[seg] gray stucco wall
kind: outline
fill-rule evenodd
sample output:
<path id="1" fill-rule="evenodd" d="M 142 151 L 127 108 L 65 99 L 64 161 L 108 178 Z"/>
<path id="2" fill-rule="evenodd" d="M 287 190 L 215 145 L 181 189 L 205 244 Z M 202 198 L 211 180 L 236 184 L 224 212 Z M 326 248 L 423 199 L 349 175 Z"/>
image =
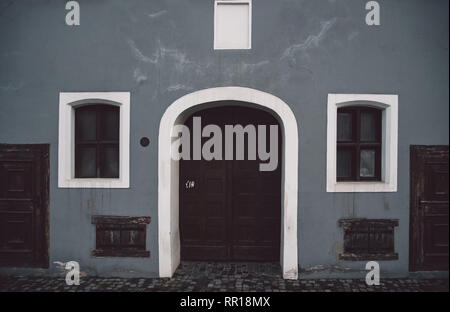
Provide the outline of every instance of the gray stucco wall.
<path id="1" fill-rule="evenodd" d="M 79 261 L 82 270 L 105 275 L 158 275 L 157 202 L 157 144 L 159 121 L 166 107 L 183 95 L 201 89 L 222 86 L 244 86 L 268 92 L 283 99 L 292 109 L 297 119 L 299 131 L 299 164 L 298 227 L 299 265 L 303 269 L 337 265 L 344 268 L 363 269 L 365 262 L 339 262 L 336 255 L 342 246 L 342 232 L 337 223 L 342 217 L 398 218 L 401 222 L 394 235 L 399 261 L 381 261 L 381 272 L 405 276 L 408 268 L 409 222 L 409 145 L 414 144 L 448 144 L 449 116 L 449 40 L 448 0 L 381 0 L 381 26 L 371 28 L 365 24 L 365 0 L 279 0 L 253 0 L 252 50 L 246 51 L 213 51 L 213 1 L 140 0 L 126 1 L 113 0 L 81 1 L 81 26 L 66 27 L 64 1 L 0 1 L 0 143 L 50 143 L 50 273 L 58 272 L 54 261 Z M 327 93 L 382 93 L 399 95 L 398 193 L 326 193 L 326 147 Z M 130 189 L 61 189 L 57 187 L 58 93 L 72 91 L 131 91 Z M 150 216 L 152 220 L 148 228 L 147 242 L 151 258 L 93 258 L 89 255 L 95 244 L 95 234 L 91 219 L 92 214 Z M 150 137 L 150 146 L 144 149 L 138 144 L 141 136 Z"/>

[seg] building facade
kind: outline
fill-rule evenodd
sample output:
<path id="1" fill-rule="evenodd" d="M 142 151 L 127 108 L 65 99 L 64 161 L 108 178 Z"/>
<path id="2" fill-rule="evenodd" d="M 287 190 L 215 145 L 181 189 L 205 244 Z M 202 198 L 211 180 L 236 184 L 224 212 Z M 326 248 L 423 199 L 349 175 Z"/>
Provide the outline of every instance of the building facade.
<path id="1" fill-rule="evenodd" d="M 448 2 L 444 0 L 316 1 L 281 0 L 121 1 L 1 1 L 0 26 L 0 269 L 1 273 L 60 274 L 64 263 L 77 260 L 83 273 L 94 275 L 171 277 L 182 260 L 213 261 L 279 261 L 284 278 L 365 276 L 367 261 L 377 261 L 384 276 L 404 276 L 417 271 L 448 271 L 448 187 L 449 79 Z M 195 142 L 195 117 L 224 131 L 229 124 L 277 126 L 277 161 L 274 170 L 260 171 L 260 161 L 232 159 L 177 159 L 173 153 L 178 129 L 190 129 Z M 203 146 L 208 135 L 203 132 L 198 140 Z M 249 132 L 243 146 L 250 152 Z M 194 145 L 188 155 L 194 157 L 196 150 Z M 267 134 L 267 149 L 272 146 Z"/>

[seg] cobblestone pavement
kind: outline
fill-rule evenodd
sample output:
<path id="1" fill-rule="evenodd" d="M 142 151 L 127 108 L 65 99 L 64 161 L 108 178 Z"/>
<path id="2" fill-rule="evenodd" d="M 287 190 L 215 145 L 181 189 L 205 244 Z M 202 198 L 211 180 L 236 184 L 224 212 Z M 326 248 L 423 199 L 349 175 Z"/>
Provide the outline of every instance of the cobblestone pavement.
<path id="1" fill-rule="evenodd" d="M 412 279 L 408 278 L 394 279 L 381 279 L 380 286 L 366 286 L 364 279 L 314 279 L 282 280 L 279 263 L 217 263 L 195 262 L 183 262 L 172 278 L 117 278 L 81 276 L 79 286 L 67 286 L 64 277 L 50 277 L 0 276 L 0 291 L 105 291 L 166 291 L 170 292 L 185 291 L 199 292 L 208 291 L 218 291 L 295 292 L 409 292 L 449 291 L 449 279 Z"/>

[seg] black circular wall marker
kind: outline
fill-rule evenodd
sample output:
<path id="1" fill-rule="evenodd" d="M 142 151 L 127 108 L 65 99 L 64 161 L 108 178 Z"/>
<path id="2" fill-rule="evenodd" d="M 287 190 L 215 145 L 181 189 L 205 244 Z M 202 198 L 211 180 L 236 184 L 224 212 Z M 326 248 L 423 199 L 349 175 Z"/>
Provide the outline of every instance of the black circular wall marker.
<path id="1" fill-rule="evenodd" d="M 140 144 L 141 146 L 146 147 L 148 146 L 150 142 L 148 138 L 146 137 L 142 137 L 140 140 Z"/>

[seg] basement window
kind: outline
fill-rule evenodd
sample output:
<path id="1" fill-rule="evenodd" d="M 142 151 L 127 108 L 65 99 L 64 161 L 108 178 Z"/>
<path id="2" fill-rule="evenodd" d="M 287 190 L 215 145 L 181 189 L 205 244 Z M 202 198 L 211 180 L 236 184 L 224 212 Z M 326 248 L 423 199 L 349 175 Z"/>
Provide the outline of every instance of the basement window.
<path id="1" fill-rule="evenodd" d="M 96 227 L 96 249 L 92 251 L 92 256 L 97 257 L 150 257 L 150 252 L 146 250 L 146 225 L 150 223 L 150 217 L 133 217 L 111 216 L 92 216 L 92 222 Z"/>
<path id="2" fill-rule="evenodd" d="M 216 0 L 214 4 L 214 50 L 229 49 L 251 49 L 251 0 L 244 0 L 240 1 L 234 0 Z"/>
<path id="3" fill-rule="evenodd" d="M 344 229 L 344 252 L 338 256 L 340 260 L 354 261 L 367 260 L 398 260 L 398 255 L 394 249 L 394 227 L 398 226 L 398 219 L 339 219 L 339 225 Z"/>

